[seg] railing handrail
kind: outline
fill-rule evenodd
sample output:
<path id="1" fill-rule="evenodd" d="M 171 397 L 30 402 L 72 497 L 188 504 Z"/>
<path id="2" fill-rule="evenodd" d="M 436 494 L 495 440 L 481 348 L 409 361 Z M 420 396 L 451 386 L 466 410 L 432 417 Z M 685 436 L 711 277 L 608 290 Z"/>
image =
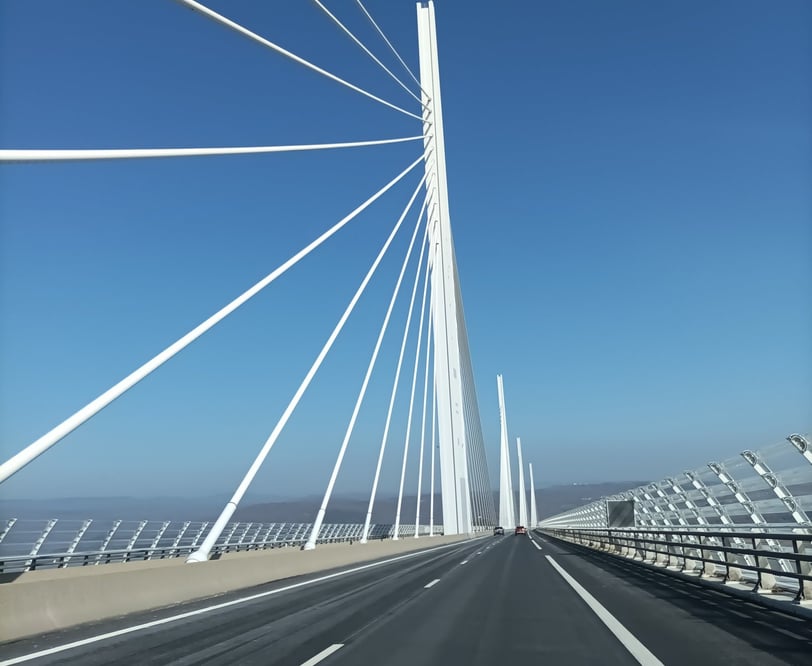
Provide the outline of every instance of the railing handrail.
<path id="1" fill-rule="evenodd" d="M 197 547 L 195 543 L 156 545 L 112 549 L 72 550 L 0 555 L 0 573 L 17 573 L 44 568 L 63 568 L 156 559 L 171 559 L 192 553 Z M 310 523 L 289 523 L 297 528 L 286 531 L 284 537 L 279 538 L 278 533 L 272 538 L 248 541 L 218 542 L 212 549 L 212 555 L 253 550 L 265 550 L 304 545 L 309 535 Z M 333 523 L 323 525 L 316 543 L 321 544 L 343 543 L 360 541 L 360 523 Z M 378 523 L 371 526 L 370 540 L 393 539 L 393 523 Z M 401 524 L 399 532 L 399 538 L 414 537 L 416 525 Z M 417 531 L 418 536 L 428 536 L 428 526 L 421 525 Z M 434 525 L 434 534 L 442 534 L 444 529 L 442 525 Z"/>
<path id="2" fill-rule="evenodd" d="M 606 552 L 615 557 L 631 557 L 632 561 L 651 557 L 651 565 L 659 563 L 665 566 L 681 566 L 680 572 L 685 572 L 688 562 L 701 563 L 699 577 L 702 578 L 706 566 L 711 565 L 712 576 L 718 571 L 715 567 L 722 567 L 725 581 L 730 580 L 733 569 L 756 573 L 754 592 L 764 587 L 764 575 L 793 580 L 798 586 L 795 602 L 809 598 L 812 581 L 812 551 L 805 544 L 812 544 L 812 533 L 803 531 L 789 533 L 739 532 L 724 530 L 688 530 L 647 526 L 622 528 L 594 527 L 538 527 L 539 532 Z M 751 548 L 741 543 L 745 541 L 751 541 Z M 792 546 L 783 546 L 778 542 L 789 542 Z M 772 567 L 771 560 L 780 566 Z M 767 584 L 771 589 L 776 582 Z M 685 540 L 687 536 L 696 540 Z"/>
<path id="3" fill-rule="evenodd" d="M 655 534 L 668 535 L 675 534 L 691 536 L 702 536 L 721 537 L 734 535 L 739 538 L 769 539 L 779 541 L 792 541 L 796 540 L 812 542 L 812 532 L 800 531 L 807 528 L 803 526 L 797 526 L 798 532 L 784 532 L 758 531 L 759 527 L 747 526 L 747 530 L 734 530 L 727 526 L 710 526 L 698 529 L 694 526 L 684 527 L 678 526 L 660 527 L 647 526 L 615 528 L 611 527 L 577 527 L 555 526 L 539 526 L 541 530 L 552 531 L 556 530 L 574 532 L 624 534 L 624 533 L 641 534 Z M 769 524 L 760 529 L 771 529 Z"/>

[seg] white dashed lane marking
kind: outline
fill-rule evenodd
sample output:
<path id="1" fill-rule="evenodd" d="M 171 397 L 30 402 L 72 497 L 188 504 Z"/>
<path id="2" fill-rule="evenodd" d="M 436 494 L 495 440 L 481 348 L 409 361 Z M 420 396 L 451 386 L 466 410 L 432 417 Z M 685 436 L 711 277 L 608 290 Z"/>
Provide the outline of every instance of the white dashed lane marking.
<path id="1" fill-rule="evenodd" d="M 334 644 L 320 652 L 301 664 L 301 666 L 314 666 L 344 646 L 344 644 Z"/>

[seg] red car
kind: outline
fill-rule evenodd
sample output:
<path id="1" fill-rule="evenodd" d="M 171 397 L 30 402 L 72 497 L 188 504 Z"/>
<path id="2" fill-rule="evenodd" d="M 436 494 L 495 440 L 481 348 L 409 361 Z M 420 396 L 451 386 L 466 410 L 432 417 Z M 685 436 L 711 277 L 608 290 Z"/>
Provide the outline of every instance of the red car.
<path id="1" fill-rule="evenodd" d="M 527 531 L 526 527 L 522 526 L 516 526 L 515 531 L 515 535 L 526 535 Z"/>

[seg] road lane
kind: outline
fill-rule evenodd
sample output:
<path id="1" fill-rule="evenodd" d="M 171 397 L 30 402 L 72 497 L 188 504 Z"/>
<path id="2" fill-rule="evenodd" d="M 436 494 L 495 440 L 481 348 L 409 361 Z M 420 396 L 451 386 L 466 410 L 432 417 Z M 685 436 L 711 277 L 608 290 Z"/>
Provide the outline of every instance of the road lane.
<path id="1" fill-rule="evenodd" d="M 558 574 L 542 575 L 543 557 L 526 536 L 496 537 L 502 544 L 465 565 L 452 570 L 426 595 L 420 596 L 398 614 L 346 639 L 344 648 L 326 663 L 332 665 L 384 664 L 391 666 L 423 664 L 483 666 L 502 663 L 561 664 L 577 666 L 584 664 L 633 664 L 637 662 Z"/>
<path id="2" fill-rule="evenodd" d="M 735 663 L 739 666 L 807 664 L 812 653 L 812 630 L 808 623 L 703 590 L 624 563 L 619 564 L 597 553 L 533 535 L 497 537 L 462 543 L 325 580 L 317 576 L 293 578 L 217 599 L 234 605 L 212 609 L 211 601 L 125 618 L 0 646 L 0 661 L 148 620 L 176 617 L 179 612 L 204 612 L 28 662 L 34 664 L 252 664 L 292 666 L 405 665 L 474 665 L 518 663 L 617 665 L 661 662 L 667 665 Z M 621 642 L 625 631 L 644 647 L 636 659 Z M 265 595 L 236 603 L 250 593 Z M 587 592 L 579 597 L 571 583 Z"/>
<path id="3" fill-rule="evenodd" d="M 169 622 L 47 656 L 28 663 L 45 664 L 178 664 L 215 663 L 300 664 L 314 655 L 313 643 L 324 647 L 340 642 L 340 637 L 394 609 L 430 581 L 442 577 L 446 571 L 481 548 L 483 541 L 476 540 L 434 549 L 430 552 L 398 558 L 390 564 L 374 567 L 362 566 L 358 572 L 274 594 L 278 590 L 325 576 L 297 577 L 215 599 L 218 606 L 252 595 L 272 594 L 208 612 L 213 601 L 185 604 L 154 613 L 140 614 L 14 642 L 0 646 L 0 662 L 78 641 L 88 640 L 111 631 L 121 631 L 146 622 Z M 171 619 L 185 613 L 190 615 L 176 620 Z"/>
<path id="4" fill-rule="evenodd" d="M 596 598 L 602 605 L 666 664 L 723 664 L 734 663 L 738 666 L 752 666 L 807 665 L 812 663 L 812 623 L 737 599 L 706 587 L 676 579 L 602 553 L 543 536 L 533 535 L 543 549 L 539 556 L 549 555 Z"/>

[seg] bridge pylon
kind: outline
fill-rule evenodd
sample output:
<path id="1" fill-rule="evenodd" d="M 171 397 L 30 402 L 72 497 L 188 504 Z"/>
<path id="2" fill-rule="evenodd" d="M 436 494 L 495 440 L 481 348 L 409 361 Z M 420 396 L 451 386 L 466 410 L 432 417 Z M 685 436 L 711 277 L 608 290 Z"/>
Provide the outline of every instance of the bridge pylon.
<path id="1" fill-rule="evenodd" d="M 466 337 L 459 281 L 450 223 L 435 17 L 433 1 L 417 3 L 418 42 L 423 109 L 423 125 L 427 180 L 426 186 L 431 198 L 428 222 L 431 253 L 431 299 L 433 330 L 435 343 L 434 359 L 441 490 L 444 528 L 447 535 L 473 532 L 473 523 L 469 466 L 469 444 L 474 436 L 466 426 L 478 427 L 479 423 L 466 422 L 463 381 L 465 362 L 471 360 L 462 356 L 461 345 L 466 343 Z"/>
<path id="2" fill-rule="evenodd" d="M 517 447 L 518 469 L 518 482 L 519 486 L 518 507 L 518 524 L 527 527 L 528 523 L 527 503 L 523 460 L 521 442 L 521 438 L 517 437 L 516 442 Z"/>
<path id="3" fill-rule="evenodd" d="M 499 498 L 499 525 L 510 528 L 516 525 L 515 514 L 515 507 L 510 463 L 509 444 L 503 380 L 502 375 L 497 375 L 497 385 L 500 421 L 500 475 Z"/>
<path id="4" fill-rule="evenodd" d="M 530 510 L 529 519 L 530 527 L 533 528 L 537 527 L 538 519 L 536 497 L 536 489 L 533 474 L 533 464 L 529 462 L 530 495 Z"/>

